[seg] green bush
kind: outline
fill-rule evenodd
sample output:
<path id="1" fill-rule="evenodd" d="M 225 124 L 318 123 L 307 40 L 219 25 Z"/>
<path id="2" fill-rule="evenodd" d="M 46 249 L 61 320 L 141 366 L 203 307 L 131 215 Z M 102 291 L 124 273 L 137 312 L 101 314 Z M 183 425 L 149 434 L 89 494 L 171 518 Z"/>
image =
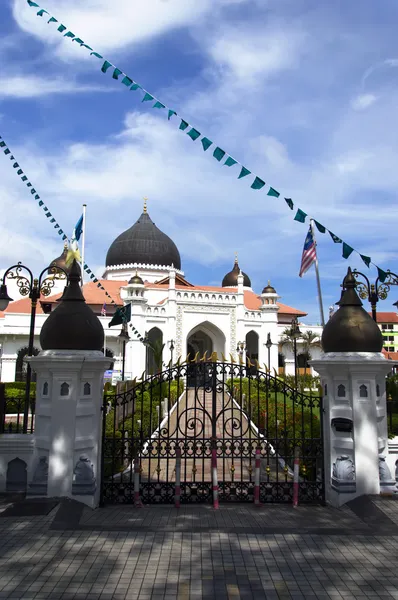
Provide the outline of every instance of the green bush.
<path id="1" fill-rule="evenodd" d="M 15 398 L 24 397 L 25 393 L 26 383 L 24 382 L 5 382 L 5 392 L 6 398 Z M 36 382 L 31 382 L 30 387 L 30 397 L 35 397 L 36 393 Z"/>

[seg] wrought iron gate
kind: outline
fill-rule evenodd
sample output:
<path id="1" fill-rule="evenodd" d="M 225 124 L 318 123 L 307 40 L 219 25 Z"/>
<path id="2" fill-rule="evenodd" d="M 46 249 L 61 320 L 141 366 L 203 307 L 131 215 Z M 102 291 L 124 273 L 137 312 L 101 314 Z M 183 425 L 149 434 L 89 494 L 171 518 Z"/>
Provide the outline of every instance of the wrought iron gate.
<path id="1" fill-rule="evenodd" d="M 260 485 L 260 502 L 291 502 L 293 495 L 293 465 L 295 450 L 299 453 L 300 463 L 299 502 L 304 503 L 320 503 L 324 498 L 323 455 L 321 422 L 322 400 L 317 391 L 307 395 L 291 388 L 281 379 L 243 365 L 221 362 L 194 362 L 176 365 L 143 381 L 134 382 L 130 390 L 122 394 L 105 396 L 103 408 L 102 480 L 101 503 L 133 503 L 137 490 L 143 503 L 174 503 L 177 449 L 181 451 L 181 502 L 212 502 L 211 450 L 216 449 L 219 501 L 252 502 L 254 497 L 254 471 L 256 448 L 261 452 Z M 134 490 L 134 465 L 138 474 Z"/>

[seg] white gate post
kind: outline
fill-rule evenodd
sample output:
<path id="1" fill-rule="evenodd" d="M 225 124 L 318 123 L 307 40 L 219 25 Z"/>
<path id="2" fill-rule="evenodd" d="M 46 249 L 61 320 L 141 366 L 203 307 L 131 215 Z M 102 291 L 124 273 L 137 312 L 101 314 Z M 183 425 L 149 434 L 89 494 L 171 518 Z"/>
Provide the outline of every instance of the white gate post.
<path id="1" fill-rule="evenodd" d="M 74 261 L 69 276 L 69 284 L 65 289 L 59 306 L 50 314 L 41 331 L 40 340 L 43 351 L 37 356 L 28 358 L 37 375 L 37 389 L 34 440 L 35 444 L 33 466 L 28 482 L 28 494 L 52 497 L 67 497 L 76 499 L 92 507 L 98 506 L 100 491 L 100 470 L 103 384 L 104 371 L 109 367 L 109 358 L 104 357 L 101 351 L 105 334 L 100 321 L 86 304 L 79 284 L 81 271 Z"/>

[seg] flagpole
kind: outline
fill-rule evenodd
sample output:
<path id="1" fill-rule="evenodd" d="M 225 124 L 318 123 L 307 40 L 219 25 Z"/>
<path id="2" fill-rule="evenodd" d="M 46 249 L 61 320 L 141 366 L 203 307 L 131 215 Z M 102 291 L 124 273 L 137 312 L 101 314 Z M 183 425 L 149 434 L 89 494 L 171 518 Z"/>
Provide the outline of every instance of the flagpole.
<path id="1" fill-rule="evenodd" d="M 316 254 L 315 263 L 315 268 L 317 284 L 318 293 L 319 307 L 322 327 L 326 326 L 325 325 L 322 295 L 320 281 L 319 268 L 317 251 L 316 249 L 315 256 Z M 317 246 L 315 236 L 314 227 L 314 223 L 313 219 L 310 219 L 310 224 L 312 235 L 315 245 L 315 250 Z"/>
<path id="2" fill-rule="evenodd" d="M 84 282 L 84 274 L 85 252 L 85 241 L 86 219 L 86 204 L 83 204 L 83 214 L 82 235 L 82 249 L 81 256 L 82 260 L 81 273 L 81 285 L 83 288 Z"/>

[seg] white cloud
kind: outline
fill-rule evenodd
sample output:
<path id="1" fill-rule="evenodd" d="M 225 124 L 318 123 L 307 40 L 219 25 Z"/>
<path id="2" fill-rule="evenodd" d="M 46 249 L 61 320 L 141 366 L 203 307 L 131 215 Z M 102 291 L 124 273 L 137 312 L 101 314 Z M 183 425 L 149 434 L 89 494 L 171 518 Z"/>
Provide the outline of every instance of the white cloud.
<path id="1" fill-rule="evenodd" d="M 6 76 L 0 77 L 0 98 L 35 98 L 55 94 L 85 93 L 96 92 L 108 92 L 115 91 L 116 88 L 111 86 L 107 87 L 92 85 L 79 84 L 78 82 L 61 78 L 51 79 L 46 79 L 32 75 L 24 76 Z"/>
<path id="2" fill-rule="evenodd" d="M 361 94 L 356 97 L 352 100 L 351 105 L 354 110 L 363 110 L 370 107 L 372 105 L 376 102 L 377 98 L 375 95 L 368 93 L 366 94 Z"/>
<path id="3" fill-rule="evenodd" d="M 125 48 L 137 43 L 145 41 L 179 27 L 193 25 L 197 26 L 200 19 L 209 13 L 216 15 L 220 7 L 246 2 L 247 0 L 171 0 L 130 1 L 122 0 L 84 0 L 84 3 L 79 0 L 47 0 L 46 9 L 91 46 L 101 53 Z M 14 17 L 21 28 L 46 42 L 57 45 L 59 53 L 70 58 L 78 58 L 84 53 L 69 41 L 65 40 L 57 30 L 57 24 L 46 24 L 46 14 L 42 19 L 36 16 L 37 9 L 29 8 L 25 0 L 14 0 Z"/>
<path id="4" fill-rule="evenodd" d="M 267 27 L 261 28 L 227 28 L 216 36 L 208 50 L 210 55 L 216 64 L 227 69 L 227 73 L 243 81 L 252 80 L 259 75 L 263 78 L 297 65 L 299 60 L 306 36 L 298 31 L 277 27 Z"/>

